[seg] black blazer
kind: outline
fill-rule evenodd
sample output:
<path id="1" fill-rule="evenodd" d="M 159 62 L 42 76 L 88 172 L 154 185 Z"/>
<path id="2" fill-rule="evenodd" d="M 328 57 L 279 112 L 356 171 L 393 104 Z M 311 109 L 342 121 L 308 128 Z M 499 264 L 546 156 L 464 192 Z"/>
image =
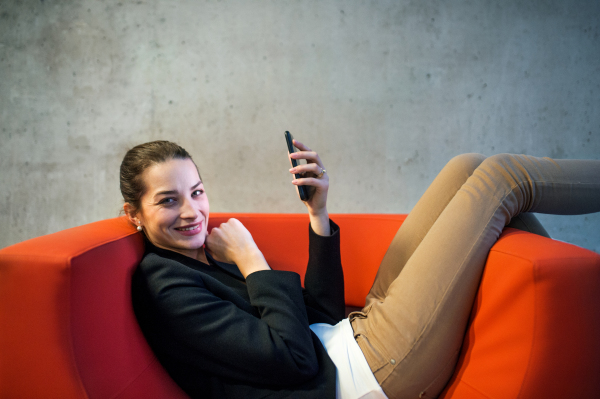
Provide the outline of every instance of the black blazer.
<path id="1" fill-rule="evenodd" d="M 309 324 L 321 322 L 335 324 L 344 317 L 344 289 L 339 247 L 339 227 L 330 221 L 332 234 L 328 237 L 319 236 L 309 227 L 309 260 L 305 278 L 305 289 L 301 288 L 300 278 L 296 273 L 284 271 L 261 271 L 250 274 L 245 280 L 235 265 L 217 262 L 208 255 L 209 265 L 174 252 L 158 248 L 146 240 L 146 254 L 133 276 L 132 291 L 134 310 L 146 338 L 158 358 L 174 380 L 191 396 L 196 398 L 286 398 L 334 398 L 336 369 L 316 335 L 309 329 Z"/>

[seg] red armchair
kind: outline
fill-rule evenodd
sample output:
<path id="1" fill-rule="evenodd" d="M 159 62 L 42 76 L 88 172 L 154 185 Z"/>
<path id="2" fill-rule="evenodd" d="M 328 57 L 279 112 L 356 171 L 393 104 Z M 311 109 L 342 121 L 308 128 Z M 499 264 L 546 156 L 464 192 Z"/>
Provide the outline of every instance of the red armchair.
<path id="1" fill-rule="evenodd" d="M 139 234 L 123 217 L 94 223 L 26 241 L 0 250 L 0 398 L 186 398 L 157 361 L 144 339 L 134 317 L 130 299 L 130 278 L 143 253 L 143 243 Z M 441 398 L 545 398 L 600 397 L 600 255 L 572 245 L 507 228 L 490 252 L 465 338 L 457 369 Z M 345 271 L 346 301 L 349 306 L 361 306 L 374 278 L 379 263 L 405 215 L 331 215 L 341 228 L 342 258 Z M 307 216 L 283 214 L 213 214 L 210 225 L 215 225 L 235 216 L 247 226 L 272 267 L 297 271 L 302 275 L 309 254 L 289 258 L 291 247 L 308 248 Z"/>

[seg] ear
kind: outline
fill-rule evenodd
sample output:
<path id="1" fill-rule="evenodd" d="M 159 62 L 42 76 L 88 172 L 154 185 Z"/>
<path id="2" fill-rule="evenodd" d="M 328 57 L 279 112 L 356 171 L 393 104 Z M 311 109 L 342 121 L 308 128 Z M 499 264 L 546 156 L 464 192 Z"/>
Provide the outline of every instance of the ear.
<path id="1" fill-rule="evenodd" d="M 135 209 L 128 203 L 125 203 L 123 206 L 124 211 L 131 223 L 135 225 L 137 227 L 138 225 L 139 227 L 141 222 L 137 216 L 137 212 L 133 210 Z"/>

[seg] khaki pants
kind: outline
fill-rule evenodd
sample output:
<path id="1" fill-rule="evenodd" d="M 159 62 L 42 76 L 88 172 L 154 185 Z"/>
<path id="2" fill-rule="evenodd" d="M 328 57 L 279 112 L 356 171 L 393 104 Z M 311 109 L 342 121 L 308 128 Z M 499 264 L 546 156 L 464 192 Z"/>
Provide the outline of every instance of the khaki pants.
<path id="1" fill-rule="evenodd" d="M 600 211 L 600 161 L 562 160 L 503 154 L 486 158 L 477 154 L 466 154 L 453 158 L 439 174 L 404 222 L 385 255 L 364 308 L 349 315 L 355 337 L 380 385 L 389 398 L 436 397 L 443 389 L 453 372 L 487 255 L 503 229 L 514 217 L 525 212 L 561 214 L 580 214 Z M 546 235 L 533 215 L 521 215 L 518 225 L 533 227 L 534 231 Z"/>

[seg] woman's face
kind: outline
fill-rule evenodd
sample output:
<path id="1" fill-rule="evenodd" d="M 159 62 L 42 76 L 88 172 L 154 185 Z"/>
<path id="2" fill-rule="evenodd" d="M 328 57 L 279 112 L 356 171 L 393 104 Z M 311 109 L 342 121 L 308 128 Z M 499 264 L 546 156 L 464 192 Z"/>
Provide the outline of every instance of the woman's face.
<path id="1" fill-rule="evenodd" d="M 191 159 L 172 159 L 165 162 L 151 166 L 145 170 L 142 176 L 146 191 L 141 198 L 141 207 L 136 216 L 139 220 L 149 240 L 158 247 L 174 251 L 193 258 L 198 258 L 199 253 L 204 253 L 203 247 L 207 234 L 207 226 L 209 218 L 209 203 L 196 167 Z"/>

